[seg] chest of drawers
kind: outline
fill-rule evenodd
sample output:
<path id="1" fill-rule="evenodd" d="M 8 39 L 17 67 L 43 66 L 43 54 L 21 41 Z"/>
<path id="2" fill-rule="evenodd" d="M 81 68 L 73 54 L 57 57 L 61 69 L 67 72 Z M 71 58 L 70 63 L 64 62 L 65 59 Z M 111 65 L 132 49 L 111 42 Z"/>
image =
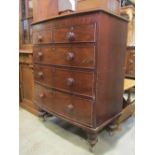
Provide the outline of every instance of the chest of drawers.
<path id="1" fill-rule="evenodd" d="M 34 53 L 33 55 L 34 67 L 35 89 L 35 102 L 40 111 L 44 111 L 67 121 L 85 130 L 88 135 L 88 140 L 92 147 L 97 141 L 97 133 L 108 124 L 116 119 L 119 115 L 122 109 L 122 102 L 124 71 L 124 64 L 126 45 L 127 21 L 120 17 L 100 10 L 96 10 L 94 11 L 75 13 L 69 15 L 56 17 L 48 20 L 32 24 L 33 32 L 33 49 Z"/>

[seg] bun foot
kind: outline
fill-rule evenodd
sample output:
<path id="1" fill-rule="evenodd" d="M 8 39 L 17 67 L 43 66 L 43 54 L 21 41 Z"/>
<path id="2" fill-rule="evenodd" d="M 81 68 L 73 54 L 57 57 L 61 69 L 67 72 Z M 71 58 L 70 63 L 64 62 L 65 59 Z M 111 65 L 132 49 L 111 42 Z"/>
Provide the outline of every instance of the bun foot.
<path id="1" fill-rule="evenodd" d="M 94 148 L 97 142 L 98 142 L 98 138 L 96 133 L 87 133 L 87 137 L 88 139 L 87 140 L 89 144 L 89 150 L 92 152 L 94 152 Z"/>

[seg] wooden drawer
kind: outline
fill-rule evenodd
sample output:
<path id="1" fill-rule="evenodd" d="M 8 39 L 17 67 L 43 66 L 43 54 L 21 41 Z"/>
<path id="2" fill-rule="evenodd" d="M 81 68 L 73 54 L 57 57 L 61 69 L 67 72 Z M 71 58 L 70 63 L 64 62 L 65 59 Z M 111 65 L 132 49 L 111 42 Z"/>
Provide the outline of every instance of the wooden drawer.
<path id="1" fill-rule="evenodd" d="M 43 31 L 33 32 L 33 44 L 38 44 L 51 43 L 52 41 L 52 30 L 47 30 Z"/>
<path id="2" fill-rule="evenodd" d="M 64 27 L 59 27 L 61 26 L 53 28 L 53 38 L 55 43 L 59 43 L 74 42 L 95 42 L 96 40 L 95 31 L 96 33 L 96 25 L 94 22 L 93 24 L 79 25 L 72 25 Z M 63 22 L 59 22 L 59 25 L 63 25 Z M 57 24 L 58 26 L 58 23 Z"/>
<path id="3" fill-rule="evenodd" d="M 35 84 L 35 101 L 38 106 L 50 112 L 52 112 L 67 118 L 70 120 L 85 124 L 85 125 L 92 126 L 92 102 L 89 100 L 84 99 L 77 97 L 73 95 L 70 95 L 48 89 L 45 88 L 39 85 Z"/>
<path id="4" fill-rule="evenodd" d="M 54 88 L 60 89 L 64 91 L 69 91 L 71 94 L 72 92 L 82 94 L 80 95 L 93 96 L 94 94 L 93 90 L 94 80 L 94 73 L 90 72 L 87 71 L 87 72 L 75 70 L 71 70 L 63 69 L 52 67 L 47 67 L 39 65 L 35 65 L 34 70 L 34 74 L 35 80 L 47 86 Z"/>
<path id="5" fill-rule="evenodd" d="M 69 47 L 63 47 L 57 46 L 53 47 L 51 46 L 41 47 L 37 46 L 33 48 L 34 50 L 34 63 L 45 64 L 49 64 L 65 66 L 77 67 L 90 68 L 94 68 L 95 66 L 95 48 L 92 44 L 92 46 L 83 46 L 85 47 L 79 46 L 80 47 L 75 46 Z"/>

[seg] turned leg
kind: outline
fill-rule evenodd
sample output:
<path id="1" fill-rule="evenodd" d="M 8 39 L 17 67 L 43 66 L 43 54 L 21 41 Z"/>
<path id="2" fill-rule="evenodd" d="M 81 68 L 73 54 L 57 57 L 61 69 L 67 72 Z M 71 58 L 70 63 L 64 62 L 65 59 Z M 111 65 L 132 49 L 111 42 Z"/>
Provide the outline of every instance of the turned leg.
<path id="1" fill-rule="evenodd" d="M 88 131 L 87 136 L 87 140 L 89 144 L 90 147 L 89 148 L 92 153 L 93 151 L 93 149 L 95 145 L 98 141 L 97 133 L 89 133 Z"/>

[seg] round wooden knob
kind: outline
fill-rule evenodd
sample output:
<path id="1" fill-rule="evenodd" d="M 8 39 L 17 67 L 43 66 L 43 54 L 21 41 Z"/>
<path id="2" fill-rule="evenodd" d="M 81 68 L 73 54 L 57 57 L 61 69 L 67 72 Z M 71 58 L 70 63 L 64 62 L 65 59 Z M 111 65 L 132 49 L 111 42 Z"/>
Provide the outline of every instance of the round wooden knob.
<path id="1" fill-rule="evenodd" d="M 38 41 L 42 42 L 40 41 L 42 41 L 42 36 L 40 34 L 38 37 Z"/>
<path id="2" fill-rule="evenodd" d="M 42 52 L 38 52 L 38 58 L 40 58 L 41 59 L 43 55 L 43 53 Z"/>
<path id="3" fill-rule="evenodd" d="M 66 58 L 69 62 L 70 61 L 74 59 L 75 58 L 75 54 L 71 52 L 68 52 Z"/>
<path id="4" fill-rule="evenodd" d="M 41 98 L 44 98 L 46 96 L 44 95 L 46 94 L 43 93 L 39 94 L 40 99 Z"/>
<path id="5" fill-rule="evenodd" d="M 73 86 L 73 85 L 75 82 L 76 81 L 72 78 L 68 78 L 67 81 L 67 85 L 69 86 Z"/>
<path id="6" fill-rule="evenodd" d="M 67 39 L 70 41 L 74 41 L 75 40 L 75 36 L 74 32 L 68 32 L 67 35 Z"/>
<path id="7" fill-rule="evenodd" d="M 131 63 L 133 63 L 135 62 L 131 59 L 129 59 L 130 64 Z"/>
<path id="8" fill-rule="evenodd" d="M 43 77 L 43 72 L 38 72 L 38 77 L 41 78 Z"/>
<path id="9" fill-rule="evenodd" d="M 67 106 L 67 112 L 72 112 L 74 108 L 75 107 L 71 104 L 70 104 L 68 105 Z"/>

